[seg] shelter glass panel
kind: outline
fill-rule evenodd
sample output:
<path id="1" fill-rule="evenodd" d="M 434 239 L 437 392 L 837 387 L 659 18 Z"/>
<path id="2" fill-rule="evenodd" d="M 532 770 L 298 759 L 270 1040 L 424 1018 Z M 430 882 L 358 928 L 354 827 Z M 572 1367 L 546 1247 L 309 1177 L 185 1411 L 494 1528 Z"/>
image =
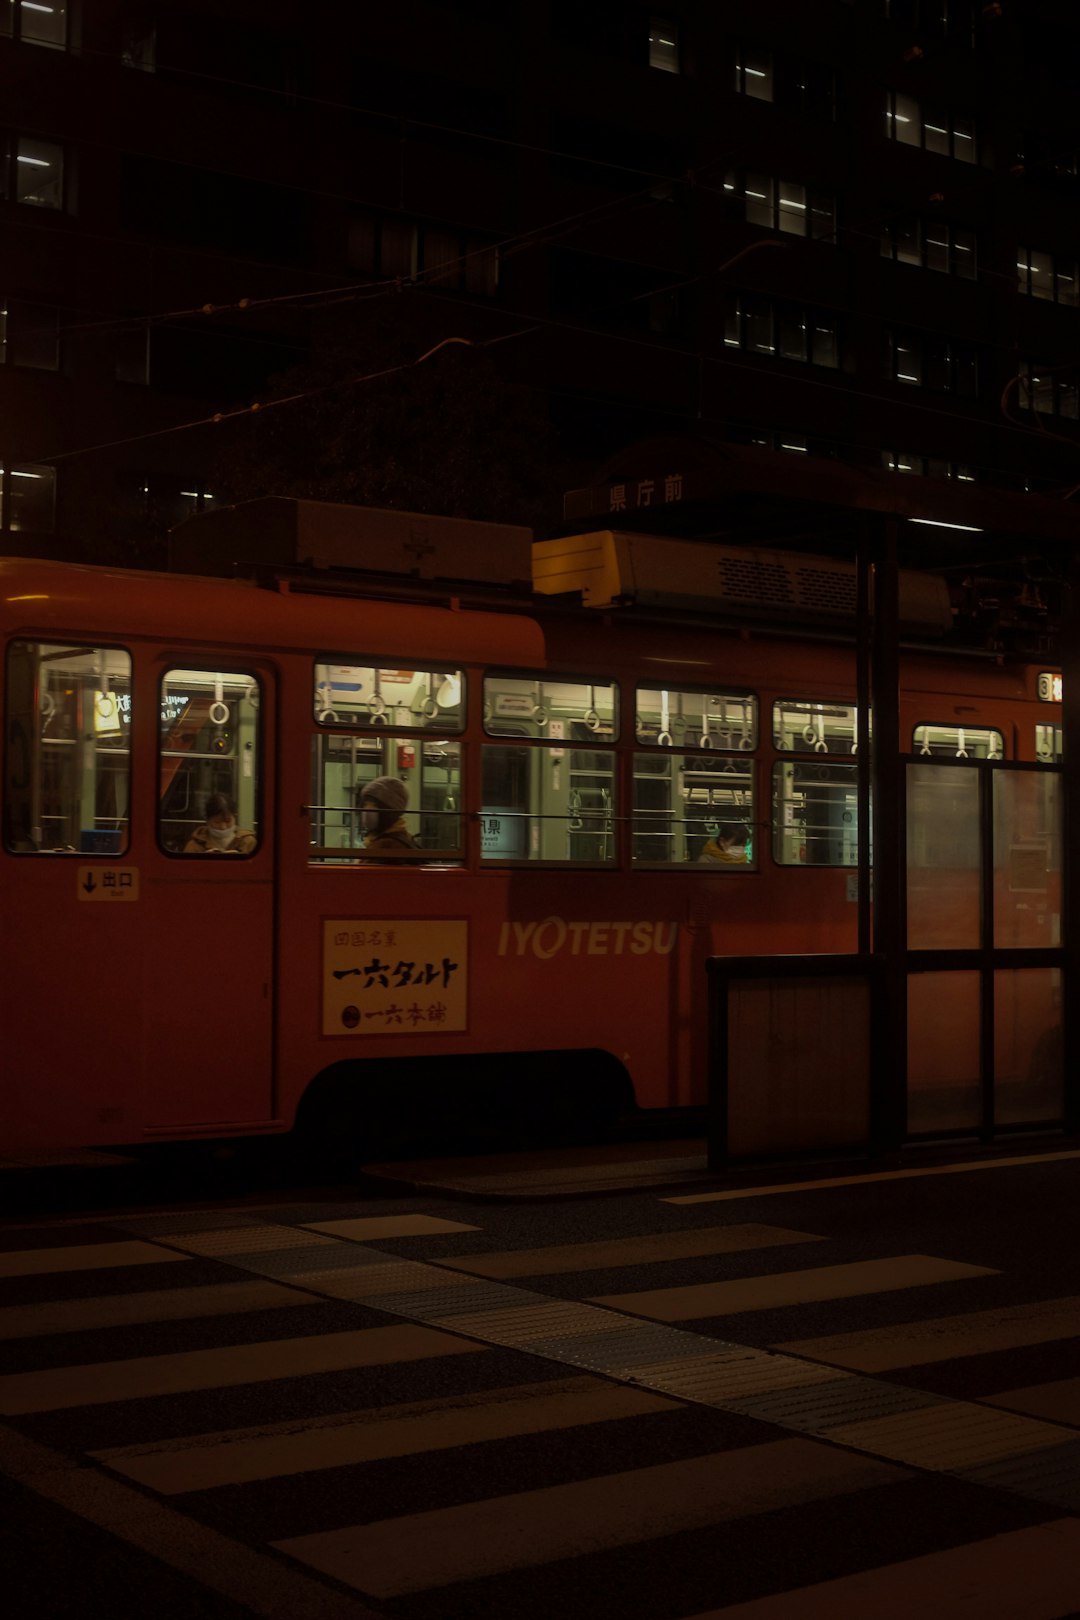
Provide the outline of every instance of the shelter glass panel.
<path id="1" fill-rule="evenodd" d="M 5 739 L 4 845 L 11 852 L 26 853 L 121 855 L 129 844 L 131 689 L 131 658 L 125 649 L 15 640 L 8 648 L 5 702 Z"/>
<path id="2" fill-rule="evenodd" d="M 460 670 L 442 666 L 401 669 L 328 662 L 315 664 L 314 714 L 320 725 L 348 729 L 380 727 L 459 733 L 464 727 L 464 678 Z"/>
<path id="3" fill-rule="evenodd" d="M 1061 1120 L 1064 1106 L 1060 971 L 1056 969 L 1004 969 L 994 973 L 994 1016 L 995 1022 L 994 1067 L 995 1117 L 996 1124 L 1026 1124 Z"/>
<path id="4" fill-rule="evenodd" d="M 177 668 L 167 671 L 162 680 L 160 703 L 159 804 L 158 837 L 166 853 L 196 855 L 222 852 L 249 857 L 258 848 L 260 809 L 260 683 L 252 671 Z M 233 826 L 230 840 L 226 824 L 231 815 Z"/>
<path id="5" fill-rule="evenodd" d="M 909 950 L 977 949 L 980 944 L 981 906 L 981 838 L 978 772 L 961 764 L 912 763 L 907 766 L 907 929 Z"/>
<path id="6" fill-rule="evenodd" d="M 441 860 L 460 861 L 462 852 L 461 779 L 461 746 L 458 741 L 436 738 L 404 738 L 384 733 L 348 734 L 320 732 L 313 735 L 310 819 L 310 861 L 317 864 L 356 863 L 365 850 L 366 832 L 362 822 L 361 800 L 365 787 L 378 778 L 395 778 L 404 784 L 406 801 L 401 817 L 417 851 Z"/>
<path id="7" fill-rule="evenodd" d="M 755 762 L 749 758 L 683 753 L 636 753 L 633 757 L 633 860 L 636 865 L 680 867 L 700 866 L 719 871 L 748 872 L 757 864 L 755 825 Z"/>
<path id="8" fill-rule="evenodd" d="M 917 1133 L 974 1128 L 981 1124 L 982 1110 L 980 1067 L 980 976 L 977 971 L 917 973 L 908 976 L 908 1072 L 907 1077 L 908 1131 Z"/>
<path id="9" fill-rule="evenodd" d="M 1052 948 L 1061 944 L 1061 781 L 1060 774 L 1010 770 L 993 773 L 994 876 L 994 944 L 996 948 Z"/>

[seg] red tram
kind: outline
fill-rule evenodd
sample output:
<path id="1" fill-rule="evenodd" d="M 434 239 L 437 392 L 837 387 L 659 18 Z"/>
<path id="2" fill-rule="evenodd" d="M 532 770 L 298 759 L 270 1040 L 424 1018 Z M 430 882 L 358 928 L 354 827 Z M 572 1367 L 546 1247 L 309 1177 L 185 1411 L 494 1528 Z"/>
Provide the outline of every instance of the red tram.
<path id="1" fill-rule="evenodd" d="M 508 587 L 498 593 L 378 574 L 278 571 L 256 580 L 140 573 L 29 560 L 0 560 L 4 743 L 0 901 L 6 956 L 0 983 L 7 1055 L 0 1107 L 0 1152 L 286 1132 L 301 1117 L 361 1131 L 368 1118 L 476 1093 L 541 1114 L 554 1096 L 576 1109 L 669 1108 L 704 1102 L 706 956 L 730 953 L 844 952 L 856 948 L 855 660 L 834 602 L 843 564 L 742 553 L 742 591 L 694 610 L 694 590 L 655 541 L 675 602 L 595 609 Z M 914 755 L 1053 761 L 1060 747 L 1060 709 L 1034 669 L 920 649 L 902 655 L 901 744 Z M 386 777 L 404 783 L 413 848 L 394 860 L 366 854 L 359 802 L 365 785 Z M 191 843 L 213 794 L 232 801 L 246 852 Z M 952 927 L 955 819 L 943 817 L 933 883 L 941 938 Z M 833 605 L 776 607 L 776 570 L 812 568 Z M 553 553 L 539 546 L 537 584 L 550 593 Z M 1046 897 L 1025 927 L 1054 927 Z M 933 592 L 916 614 L 948 618 Z"/>

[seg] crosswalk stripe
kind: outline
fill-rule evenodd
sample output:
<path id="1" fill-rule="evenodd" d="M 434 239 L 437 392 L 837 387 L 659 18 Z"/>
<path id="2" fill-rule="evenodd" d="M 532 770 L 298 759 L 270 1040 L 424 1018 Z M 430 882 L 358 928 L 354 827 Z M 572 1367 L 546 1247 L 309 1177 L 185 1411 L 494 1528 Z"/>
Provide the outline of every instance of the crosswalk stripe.
<path id="1" fill-rule="evenodd" d="M 360 1242 L 412 1236 L 436 1235 L 445 1233 L 480 1231 L 480 1227 L 439 1217 L 417 1213 L 410 1214 L 358 1217 L 319 1222 L 305 1222 L 303 1226 L 308 1230 Z"/>
<path id="2" fill-rule="evenodd" d="M 1051 1153 L 957 1162 L 942 1166 L 906 1167 L 902 1169 L 744 1188 L 731 1188 L 699 1193 L 670 1196 L 660 1201 L 676 1205 L 685 1205 L 737 1200 L 901 1180 L 1025 1166 L 1040 1166 L 1047 1163 L 1080 1158 L 1080 1150 L 1065 1150 Z"/>
<path id="3" fill-rule="evenodd" d="M 902 1255 L 880 1260 L 867 1261 L 740 1279 L 594 1297 L 593 1303 L 662 1321 L 681 1321 L 818 1302 L 998 1274 L 992 1269 L 920 1255 Z"/>
<path id="4" fill-rule="evenodd" d="M 980 1397 L 986 1404 L 1073 1426 L 1080 1428 L 1080 1376 L 1036 1385 L 1023 1387 Z"/>
<path id="5" fill-rule="evenodd" d="M 758 1224 L 677 1231 L 605 1241 L 561 1245 L 535 1249 L 472 1254 L 456 1258 L 441 1257 L 439 1265 L 487 1277 L 510 1278 L 538 1275 L 558 1275 L 581 1271 L 607 1269 L 824 1241 L 819 1235 Z"/>
<path id="6" fill-rule="evenodd" d="M 681 1404 L 653 1393 L 619 1386 L 588 1376 L 559 1381 L 509 1387 L 426 1402 L 339 1414 L 313 1423 L 274 1425 L 271 1430 L 224 1431 L 180 1440 L 93 1452 L 99 1461 L 166 1496 L 304 1472 L 420 1454 L 499 1439 L 571 1428 L 657 1412 L 681 1411 Z"/>
<path id="7" fill-rule="evenodd" d="M 977 1354 L 1035 1345 L 1080 1336 L 1080 1295 L 949 1316 L 843 1334 L 787 1341 L 772 1346 L 776 1349 L 870 1374 L 950 1360 Z"/>
<path id="8" fill-rule="evenodd" d="M 423 1326 L 406 1324 L 297 1338 L 45 1370 L 0 1376 L 0 1413 L 22 1415 L 74 1407 L 242 1385 L 383 1364 L 480 1351 L 487 1347 Z"/>
<path id="9" fill-rule="evenodd" d="M 163 1242 L 171 1242 L 199 1256 L 227 1258 L 233 1256 L 290 1250 L 309 1250 L 321 1246 L 330 1247 L 333 1242 L 331 1237 L 312 1233 L 303 1229 L 277 1224 L 253 1224 L 243 1226 L 233 1225 L 217 1229 L 160 1234 Z"/>
<path id="10" fill-rule="evenodd" d="M 911 1620 L 911 1615 L 978 1615 L 981 1620 L 1058 1620 L 1075 1611 L 1080 1593 L 1080 1520 L 1069 1518 L 1003 1534 L 836 1579 L 699 1614 L 693 1620 L 834 1620 Z"/>
<path id="11" fill-rule="evenodd" d="M 245 1281 L 182 1289 L 162 1289 L 0 1308 L 0 1341 L 47 1335 L 99 1330 L 108 1328 L 321 1304 L 321 1300 L 298 1289 L 264 1281 Z"/>
<path id="12" fill-rule="evenodd" d="M 275 1620 L 381 1620 L 362 1600 L 332 1589 L 258 1549 L 251 1548 L 189 1518 L 122 1481 L 106 1478 L 99 1469 L 80 1466 L 62 1453 L 0 1425 L 0 1473 L 124 1543 L 140 1548 L 160 1562 L 163 1571 L 178 1570 L 210 1591 L 220 1593 L 237 1606 L 237 1612 Z M 88 1585 L 94 1580 L 92 1568 L 82 1572 Z"/>
<path id="13" fill-rule="evenodd" d="M 553 1486 L 357 1526 L 278 1540 L 272 1546 L 375 1598 L 386 1598 L 631 1544 L 783 1507 L 824 1499 L 896 1481 L 906 1475 L 894 1466 L 802 1439 L 785 1440 Z"/>
<path id="14" fill-rule="evenodd" d="M 0 1276 L 11 1278 L 132 1266 L 187 1261 L 189 1256 L 140 1240 L 123 1240 L 100 1244 L 0 1252 Z"/>

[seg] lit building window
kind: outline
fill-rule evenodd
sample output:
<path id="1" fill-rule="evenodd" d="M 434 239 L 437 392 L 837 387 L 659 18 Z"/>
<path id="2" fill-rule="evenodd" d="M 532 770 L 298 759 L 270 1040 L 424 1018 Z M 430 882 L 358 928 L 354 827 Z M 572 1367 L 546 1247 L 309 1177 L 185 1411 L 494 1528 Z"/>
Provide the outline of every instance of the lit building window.
<path id="1" fill-rule="evenodd" d="M 886 450 L 882 452 L 882 463 L 888 470 L 901 473 L 934 478 L 947 478 L 965 482 L 978 482 L 976 470 L 969 465 L 916 453 Z"/>
<path id="2" fill-rule="evenodd" d="M 4 166 L 3 195 L 13 201 L 27 205 L 59 210 L 64 207 L 64 174 L 63 147 L 59 144 L 19 134 L 8 138 L 7 159 Z"/>
<path id="3" fill-rule="evenodd" d="M 735 61 L 735 91 L 753 98 L 771 102 L 774 98 L 773 56 L 771 52 L 741 42 L 736 46 Z"/>
<path id="4" fill-rule="evenodd" d="M 977 162 L 977 156 L 974 120 L 956 112 L 925 109 L 915 98 L 889 90 L 885 99 L 885 136 L 891 140 L 919 147 L 965 162 Z"/>
<path id="5" fill-rule="evenodd" d="M 836 224 L 836 199 L 831 193 L 796 182 L 759 174 L 728 172 L 724 184 L 724 192 L 744 201 L 746 222 L 792 234 L 820 240 L 835 240 Z"/>
<path id="6" fill-rule="evenodd" d="M 977 393 L 977 358 L 975 345 L 936 334 L 891 329 L 886 334 L 884 365 L 886 378 L 911 386 L 923 387 L 933 391 L 952 393 L 962 397 L 975 397 Z"/>
<path id="7" fill-rule="evenodd" d="M 883 227 L 881 247 L 882 255 L 895 261 L 967 279 L 976 279 L 977 266 L 975 233 L 970 229 L 935 220 L 907 218 L 887 221 Z"/>
<path id="8" fill-rule="evenodd" d="M 836 316 L 830 313 L 768 299 L 755 295 L 739 294 L 728 303 L 725 326 L 725 346 L 784 359 L 834 368 L 839 364 Z"/>
<path id="9" fill-rule="evenodd" d="M 51 533 L 55 526 L 56 471 L 53 467 L 42 464 L 12 464 L 0 462 L 0 528 L 8 532 Z"/>
<path id="10" fill-rule="evenodd" d="M 814 61 L 739 41 L 734 48 L 734 88 L 736 93 L 775 104 L 778 108 L 825 121 L 835 118 L 835 73 L 830 63 Z"/>
<path id="11" fill-rule="evenodd" d="M 1067 420 L 1080 420 L 1080 393 L 1078 389 L 1078 372 L 1076 366 L 1048 365 L 1029 359 L 1020 362 L 1018 398 L 1021 407 Z"/>
<path id="12" fill-rule="evenodd" d="M 1076 260 L 1028 248 L 1020 248 L 1017 260 L 1019 291 L 1036 298 L 1076 307 L 1080 300 L 1080 285 Z"/>
<path id="13" fill-rule="evenodd" d="M 17 39 L 27 43 L 61 49 L 67 46 L 67 6 L 59 0 L 2 0 L 0 7 L 0 36 Z"/>
<path id="14" fill-rule="evenodd" d="M 680 71 L 679 58 L 678 25 L 672 18 L 654 17 L 650 18 L 649 37 L 649 66 L 660 70 L 675 73 Z"/>

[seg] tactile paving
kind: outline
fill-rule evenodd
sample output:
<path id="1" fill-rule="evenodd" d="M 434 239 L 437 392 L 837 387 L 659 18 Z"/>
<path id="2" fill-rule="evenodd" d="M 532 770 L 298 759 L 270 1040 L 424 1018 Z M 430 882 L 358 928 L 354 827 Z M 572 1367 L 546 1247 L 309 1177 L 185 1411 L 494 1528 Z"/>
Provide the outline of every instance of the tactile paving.
<path id="1" fill-rule="evenodd" d="M 512 1309 L 494 1310 L 477 1313 L 447 1314 L 435 1319 L 440 1327 L 507 1344 L 528 1344 L 535 1340 L 565 1334 L 597 1334 L 624 1330 L 629 1318 L 591 1306 L 534 1296 L 535 1302 Z"/>
<path id="2" fill-rule="evenodd" d="M 811 1388 L 848 1379 L 850 1375 L 839 1369 L 826 1368 L 761 1351 L 722 1347 L 718 1341 L 715 1352 L 682 1362 L 645 1366 L 634 1369 L 635 1380 L 706 1404 L 727 1406 L 771 1396 L 778 1391 Z"/>
<path id="3" fill-rule="evenodd" d="M 784 1427 L 831 1437 L 835 1428 L 874 1420 L 893 1414 L 946 1404 L 941 1397 L 901 1386 L 876 1383 L 871 1379 L 849 1376 L 827 1383 L 800 1383 L 794 1387 L 726 1400 L 725 1407 Z"/>
<path id="4" fill-rule="evenodd" d="M 450 1313 L 473 1313 L 498 1312 L 505 1304 L 505 1298 L 498 1286 L 461 1278 L 462 1285 L 455 1289 L 425 1286 L 412 1292 L 398 1292 L 365 1296 L 365 1303 L 376 1309 L 382 1309 L 426 1322 L 436 1321 L 443 1327 Z"/>
<path id="5" fill-rule="evenodd" d="M 552 1335 L 529 1340 L 530 1352 L 577 1364 L 581 1356 L 581 1364 L 610 1371 L 614 1375 L 655 1359 L 658 1354 L 677 1355 L 679 1351 L 663 1338 L 663 1331 L 646 1324 L 630 1327 L 623 1321 L 614 1330 L 597 1333 L 595 1329 L 576 1333 Z M 692 1342 L 684 1354 L 689 1355 L 701 1349 Z"/>
<path id="6" fill-rule="evenodd" d="M 393 1311 L 398 1308 L 395 1302 L 399 1297 L 424 1291 L 439 1292 L 445 1299 L 448 1294 L 460 1295 L 463 1289 L 474 1288 L 484 1281 L 458 1272 L 440 1270 L 415 1261 L 403 1260 L 386 1263 L 380 1254 L 373 1263 L 358 1262 L 355 1284 L 355 1297 L 367 1299 L 385 1295 L 385 1302 L 380 1308 Z"/>
<path id="7" fill-rule="evenodd" d="M 1075 1440 L 1075 1432 L 1054 1427 L 1050 1424 L 971 1403 L 947 1402 L 921 1409 L 829 1429 L 828 1439 L 891 1459 L 938 1472 L 966 1472 L 982 1463 L 1019 1455 Z"/>

